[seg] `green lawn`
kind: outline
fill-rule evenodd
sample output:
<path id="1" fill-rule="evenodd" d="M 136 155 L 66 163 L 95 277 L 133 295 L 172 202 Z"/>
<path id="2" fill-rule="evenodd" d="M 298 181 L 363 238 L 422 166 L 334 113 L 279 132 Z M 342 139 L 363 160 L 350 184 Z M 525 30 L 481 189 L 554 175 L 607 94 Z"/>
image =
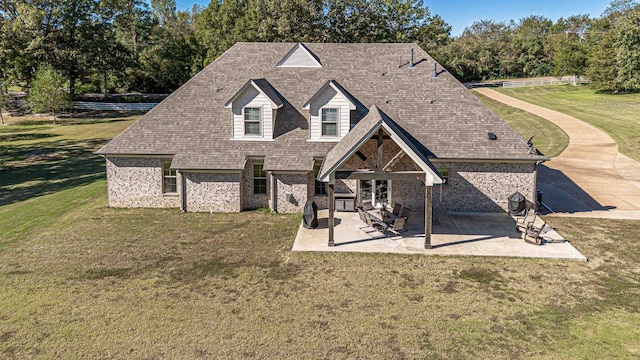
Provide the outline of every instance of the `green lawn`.
<path id="1" fill-rule="evenodd" d="M 576 117 L 601 129 L 607 133 L 616 141 L 620 152 L 640 162 L 640 94 L 621 94 L 599 93 L 586 86 L 576 86 L 564 85 L 562 86 L 550 86 L 508 89 L 501 88 L 497 90 L 507 95 Z"/>
<path id="2" fill-rule="evenodd" d="M 90 164 L 82 182 L 56 187 L 62 178 L 44 180 L 51 168 L 63 168 L 76 160 L 37 158 L 24 165 L 24 151 L 13 150 L 8 166 L 0 165 L 3 200 L 0 213 L 0 358 L 337 358 L 465 358 L 637 358 L 640 351 L 640 295 L 640 227 L 632 221 L 550 218 L 546 219 L 591 260 L 582 262 L 505 258 L 329 253 L 293 253 L 289 251 L 301 219 L 300 214 L 276 215 L 258 211 L 235 214 L 180 213 L 177 209 L 107 209 L 106 188 L 102 166 Z M 31 142 L 31 149 L 73 141 L 87 153 L 101 142 L 132 122 L 131 120 L 57 126 L 25 124 L 0 127 L 0 136 L 31 133 L 56 135 L 31 139 L 11 137 L 0 142 L 3 149 Z M 13 200 L 14 189 L 28 186 L 30 176 L 50 191 L 15 192 L 20 199 Z M 25 181 L 4 184 L 15 173 Z"/>
<path id="3" fill-rule="evenodd" d="M 541 152 L 548 157 L 554 157 L 559 155 L 568 146 L 569 140 L 568 135 L 558 126 L 547 120 L 527 112 L 504 104 L 489 98 L 477 92 L 471 92 L 503 119 L 526 139 L 534 135 L 533 142 L 534 146 Z"/>

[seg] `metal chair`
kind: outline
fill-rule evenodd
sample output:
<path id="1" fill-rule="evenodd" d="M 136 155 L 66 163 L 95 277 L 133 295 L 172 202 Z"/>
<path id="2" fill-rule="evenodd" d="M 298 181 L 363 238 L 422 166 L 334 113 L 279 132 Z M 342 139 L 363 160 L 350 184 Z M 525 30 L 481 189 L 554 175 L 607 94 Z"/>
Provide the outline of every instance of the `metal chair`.
<path id="1" fill-rule="evenodd" d="M 402 206 L 400 204 L 396 203 L 397 204 L 394 204 L 392 213 L 397 216 L 400 216 Z"/>
<path id="2" fill-rule="evenodd" d="M 397 236 L 401 232 L 406 231 L 405 226 L 407 219 L 403 217 L 399 217 L 390 224 L 386 229 L 386 230 L 396 234 Z"/>
<path id="3" fill-rule="evenodd" d="M 410 215 L 412 210 L 410 208 L 404 207 L 403 206 L 402 211 L 400 217 L 405 218 L 407 222 Z"/>
<path id="4" fill-rule="evenodd" d="M 371 214 L 365 212 L 365 222 L 366 222 L 368 226 L 381 232 L 384 232 L 388 227 L 388 225 L 372 217 Z"/>

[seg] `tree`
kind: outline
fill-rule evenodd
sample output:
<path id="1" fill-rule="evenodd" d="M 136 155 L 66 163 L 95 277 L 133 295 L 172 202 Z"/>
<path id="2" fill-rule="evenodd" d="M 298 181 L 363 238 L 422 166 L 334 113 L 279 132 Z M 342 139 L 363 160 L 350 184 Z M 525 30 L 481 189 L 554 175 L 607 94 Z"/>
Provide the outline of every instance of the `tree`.
<path id="1" fill-rule="evenodd" d="M 616 59 L 618 71 L 616 81 L 620 89 L 627 91 L 635 91 L 640 90 L 640 5 L 637 5 L 635 8 L 629 11 L 626 17 L 621 20 L 617 29 L 617 54 Z"/>
<path id="2" fill-rule="evenodd" d="M 590 48 L 588 56 L 588 66 L 586 71 L 592 86 L 599 90 L 606 90 L 615 92 L 622 91 L 640 91 L 640 6 L 633 1 L 624 1 L 613 1 L 605 13 L 604 17 L 594 22 L 589 37 Z"/>
<path id="3" fill-rule="evenodd" d="M 6 91 L 6 87 L 4 83 L 0 85 L 0 124 L 5 125 L 4 121 L 3 112 L 5 109 L 9 100 L 9 97 L 7 92 Z"/>
<path id="4" fill-rule="evenodd" d="M 585 74 L 587 63 L 587 56 L 589 48 L 586 38 L 592 22 L 588 15 L 575 15 L 566 19 L 561 18 L 552 26 L 552 33 L 547 36 L 547 52 L 553 66 L 553 73 L 558 76 L 567 75 L 581 76 Z"/>
<path id="5" fill-rule="evenodd" d="M 39 113 L 48 112 L 53 114 L 53 122 L 56 123 L 56 114 L 60 112 L 62 108 L 68 105 L 69 101 L 69 95 L 63 87 L 65 83 L 63 76 L 59 72 L 55 71 L 51 66 L 41 68 L 37 71 L 27 100 L 30 107 L 34 112 Z"/>

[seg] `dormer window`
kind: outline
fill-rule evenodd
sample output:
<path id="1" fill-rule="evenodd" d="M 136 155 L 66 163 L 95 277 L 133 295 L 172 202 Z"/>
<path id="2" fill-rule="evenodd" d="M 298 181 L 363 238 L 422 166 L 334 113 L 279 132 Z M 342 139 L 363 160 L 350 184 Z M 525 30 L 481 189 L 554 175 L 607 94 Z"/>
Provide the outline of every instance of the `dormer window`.
<path id="1" fill-rule="evenodd" d="M 357 100 L 351 95 L 334 80 L 330 80 L 323 85 L 303 106 L 303 108 L 309 110 L 309 141 L 338 141 L 350 131 L 351 117 L 351 112 L 357 109 Z"/>
<path id="2" fill-rule="evenodd" d="M 322 111 L 321 128 L 322 136 L 331 137 L 336 137 L 338 134 L 338 108 L 323 108 Z"/>
<path id="3" fill-rule="evenodd" d="M 232 139 L 237 140 L 264 141 L 273 141 L 273 137 L 278 109 L 283 107 L 284 101 L 279 93 L 264 79 L 254 79 L 248 81 L 224 106 L 231 109 L 233 126 Z"/>
<path id="4" fill-rule="evenodd" d="M 244 107 L 244 130 L 246 136 L 261 136 L 261 109 L 257 107 Z"/>

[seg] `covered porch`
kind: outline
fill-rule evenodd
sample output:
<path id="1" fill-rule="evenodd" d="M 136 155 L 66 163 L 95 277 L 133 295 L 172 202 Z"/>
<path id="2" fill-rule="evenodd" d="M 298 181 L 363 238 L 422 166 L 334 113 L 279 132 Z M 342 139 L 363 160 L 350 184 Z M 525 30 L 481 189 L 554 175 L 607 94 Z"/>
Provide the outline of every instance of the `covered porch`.
<path id="1" fill-rule="evenodd" d="M 432 219 L 432 189 L 434 184 L 443 184 L 443 179 L 423 151 L 419 150 L 400 127 L 374 105 L 366 116 L 331 150 L 323 162 L 316 180 L 327 183 L 328 206 L 326 222 L 327 230 L 327 244 L 330 248 L 336 245 L 336 211 L 335 204 L 337 184 L 341 189 L 346 189 L 347 193 L 341 192 L 340 196 L 353 195 L 357 204 L 361 206 L 384 208 L 395 203 L 403 203 L 403 207 L 410 211 L 421 210 L 420 220 L 416 221 L 418 213 L 412 215 L 414 231 L 421 234 L 423 249 L 431 249 Z M 396 181 L 400 184 L 413 184 L 409 187 L 397 185 L 398 196 L 387 192 L 388 183 Z M 363 185 L 380 183 L 385 190 L 373 189 L 363 192 Z M 411 206 L 407 207 L 404 200 L 411 201 Z M 415 203 L 415 199 L 422 198 L 421 203 Z"/>
<path id="2" fill-rule="evenodd" d="M 357 213 L 347 212 L 337 212 L 334 217 L 334 236 L 335 246 L 329 248 L 326 243 L 329 233 L 329 210 L 319 210 L 319 227 L 315 229 L 305 229 L 301 225 L 291 251 L 321 251 L 439 255 L 521 257 L 559 259 L 586 261 L 585 257 L 568 242 L 548 243 L 538 246 L 525 243 L 520 233 L 515 230 L 515 220 L 506 213 L 433 213 L 433 227 L 430 239 L 431 249 L 425 249 L 424 214 L 416 213 L 409 218 L 406 231 L 396 235 L 387 233 L 383 234 L 367 227 L 360 219 Z M 545 237 L 558 240 L 563 238 L 554 230 L 545 233 Z"/>

